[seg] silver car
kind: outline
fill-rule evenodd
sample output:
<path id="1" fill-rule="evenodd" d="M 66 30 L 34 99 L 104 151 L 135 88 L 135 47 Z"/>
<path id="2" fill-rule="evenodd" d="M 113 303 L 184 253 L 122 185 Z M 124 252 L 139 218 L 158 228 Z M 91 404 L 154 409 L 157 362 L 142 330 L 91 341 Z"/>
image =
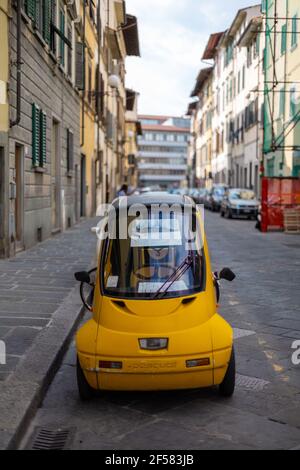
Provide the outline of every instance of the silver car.
<path id="1" fill-rule="evenodd" d="M 259 202 L 256 197 L 254 191 L 246 189 L 234 188 L 236 189 L 230 189 L 226 192 L 221 205 L 221 217 L 231 218 L 235 217 L 240 218 L 256 219 L 258 214 Z"/>

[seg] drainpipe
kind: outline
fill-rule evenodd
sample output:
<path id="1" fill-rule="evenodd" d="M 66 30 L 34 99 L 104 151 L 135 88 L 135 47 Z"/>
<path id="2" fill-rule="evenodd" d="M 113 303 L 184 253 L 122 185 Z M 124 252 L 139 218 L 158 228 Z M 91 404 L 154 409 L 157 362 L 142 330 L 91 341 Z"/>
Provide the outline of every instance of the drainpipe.
<path id="1" fill-rule="evenodd" d="M 102 101 L 100 98 L 100 93 L 104 93 L 101 86 L 101 69 L 100 65 L 101 51 L 101 20 L 100 1 L 98 1 L 97 11 L 98 39 L 98 88 L 96 91 L 96 96 L 98 113 L 97 120 L 97 154 L 96 158 L 99 159 L 100 157 L 100 106 Z M 102 161 L 99 160 L 99 168 L 102 176 Z M 97 211 L 97 196 L 96 198 L 96 213 Z M 97 184 L 95 190 L 97 194 Z"/>
<path id="2" fill-rule="evenodd" d="M 86 47 L 85 39 L 86 17 L 86 0 L 83 0 L 83 39 L 82 37 L 83 43 L 83 81 L 82 104 L 82 118 L 81 139 L 81 147 L 83 147 L 85 143 L 85 102 L 86 80 L 86 59 L 85 55 Z"/>
<path id="3" fill-rule="evenodd" d="M 21 68 L 22 66 L 21 55 L 21 0 L 17 0 L 17 58 L 16 62 L 17 72 L 17 87 L 16 94 L 17 92 L 16 105 L 16 119 L 10 122 L 10 126 L 11 128 L 19 124 L 21 119 L 21 87 L 22 83 L 21 80 L 22 76 L 22 72 Z"/>

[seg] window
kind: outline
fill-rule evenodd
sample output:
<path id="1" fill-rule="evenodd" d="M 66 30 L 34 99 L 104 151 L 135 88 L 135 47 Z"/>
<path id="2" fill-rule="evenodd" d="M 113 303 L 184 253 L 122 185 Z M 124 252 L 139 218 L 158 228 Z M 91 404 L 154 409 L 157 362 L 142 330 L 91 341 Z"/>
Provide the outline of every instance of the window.
<path id="1" fill-rule="evenodd" d="M 249 46 L 247 49 L 247 66 L 250 67 L 252 63 L 252 46 Z"/>
<path id="2" fill-rule="evenodd" d="M 240 93 L 241 89 L 241 73 L 239 70 L 238 75 L 238 94 Z"/>
<path id="3" fill-rule="evenodd" d="M 47 156 L 47 147 L 46 142 L 47 132 L 47 118 L 46 113 L 42 110 L 34 102 L 32 105 L 32 163 L 34 167 L 42 167 L 45 165 Z"/>
<path id="4" fill-rule="evenodd" d="M 279 117 L 284 117 L 285 111 L 285 90 L 283 87 L 280 91 L 280 96 L 279 113 Z"/>
<path id="5" fill-rule="evenodd" d="M 292 87 L 290 91 L 290 116 L 291 118 L 295 118 L 297 113 L 297 103 L 296 88 Z"/>
<path id="6" fill-rule="evenodd" d="M 242 70 L 242 89 L 245 89 L 246 71 L 245 65 Z"/>
<path id="7" fill-rule="evenodd" d="M 88 99 L 90 105 L 92 101 L 92 67 L 90 63 L 88 66 Z"/>
<path id="8" fill-rule="evenodd" d="M 25 0 L 24 4 L 25 12 L 33 22 L 35 27 L 40 33 L 47 44 L 50 45 L 51 43 L 52 28 L 51 25 L 55 18 L 55 8 L 56 2 L 49 0 Z"/>
<path id="9" fill-rule="evenodd" d="M 298 19 L 297 15 L 296 14 L 292 19 L 292 27 L 291 44 L 292 48 L 294 48 L 297 44 L 298 25 L 297 23 Z"/>
<path id="10" fill-rule="evenodd" d="M 166 139 L 168 142 L 174 142 L 175 138 L 176 137 L 172 134 L 167 134 Z"/>
<path id="11" fill-rule="evenodd" d="M 287 47 L 287 26 L 286 24 L 282 26 L 282 30 L 281 31 L 282 35 L 281 42 L 281 53 L 282 55 L 286 53 Z"/>
<path id="12" fill-rule="evenodd" d="M 164 134 L 162 133 L 157 133 L 156 136 L 156 141 L 164 141 Z"/>
<path id="13" fill-rule="evenodd" d="M 63 68 L 65 67 L 65 43 L 63 38 L 64 37 L 65 33 L 65 18 L 64 9 L 62 8 L 60 9 L 59 18 L 59 30 L 61 34 L 63 37 L 61 37 L 60 38 L 60 63 Z"/>
<path id="14" fill-rule="evenodd" d="M 72 132 L 68 129 L 67 130 L 67 171 L 69 172 L 74 170 L 74 136 Z"/>
<path id="15" fill-rule="evenodd" d="M 67 45 L 67 48 L 68 72 L 67 72 L 69 77 L 72 78 L 72 47 L 69 46 L 71 45 Z M 72 38 L 73 37 L 72 30 L 72 24 L 69 20 L 68 24 L 67 33 L 67 37 L 70 44 L 72 44 L 73 43 Z"/>

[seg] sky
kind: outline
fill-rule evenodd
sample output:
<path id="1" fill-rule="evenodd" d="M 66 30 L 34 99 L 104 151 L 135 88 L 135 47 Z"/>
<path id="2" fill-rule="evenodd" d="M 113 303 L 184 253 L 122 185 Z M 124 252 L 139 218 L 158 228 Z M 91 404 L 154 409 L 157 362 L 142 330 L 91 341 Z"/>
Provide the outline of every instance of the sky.
<path id="1" fill-rule="evenodd" d="M 126 86 L 139 92 L 139 114 L 185 115 L 193 86 L 200 68 L 206 66 L 201 63 L 201 58 L 210 34 L 226 30 L 230 25 L 239 9 L 260 3 L 260 0 L 126 0 L 126 9 L 128 13 L 138 17 L 141 52 L 142 58 L 128 58 L 126 66 L 127 71 Z"/>

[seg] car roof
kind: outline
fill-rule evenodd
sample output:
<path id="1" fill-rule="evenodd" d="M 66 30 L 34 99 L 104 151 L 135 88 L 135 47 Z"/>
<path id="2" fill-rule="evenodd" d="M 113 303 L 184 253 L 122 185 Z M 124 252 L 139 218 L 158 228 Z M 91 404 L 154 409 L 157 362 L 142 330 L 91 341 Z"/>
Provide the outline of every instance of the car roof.
<path id="1" fill-rule="evenodd" d="M 127 207 L 138 204 L 143 204 L 147 206 L 157 204 L 161 205 L 162 204 L 174 205 L 173 204 L 183 205 L 187 204 L 191 205 L 196 206 L 196 205 L 192 198 L 186 195 L 175 194 L 171 194 L 164 192 L 148 192 L 148 193 L 136 195 L 128 196 L 127 199 Z M 119 207 L 120 201 L 125 197 L 120 197 L 113 200 L 112 204 L 115 208 Z"/>

